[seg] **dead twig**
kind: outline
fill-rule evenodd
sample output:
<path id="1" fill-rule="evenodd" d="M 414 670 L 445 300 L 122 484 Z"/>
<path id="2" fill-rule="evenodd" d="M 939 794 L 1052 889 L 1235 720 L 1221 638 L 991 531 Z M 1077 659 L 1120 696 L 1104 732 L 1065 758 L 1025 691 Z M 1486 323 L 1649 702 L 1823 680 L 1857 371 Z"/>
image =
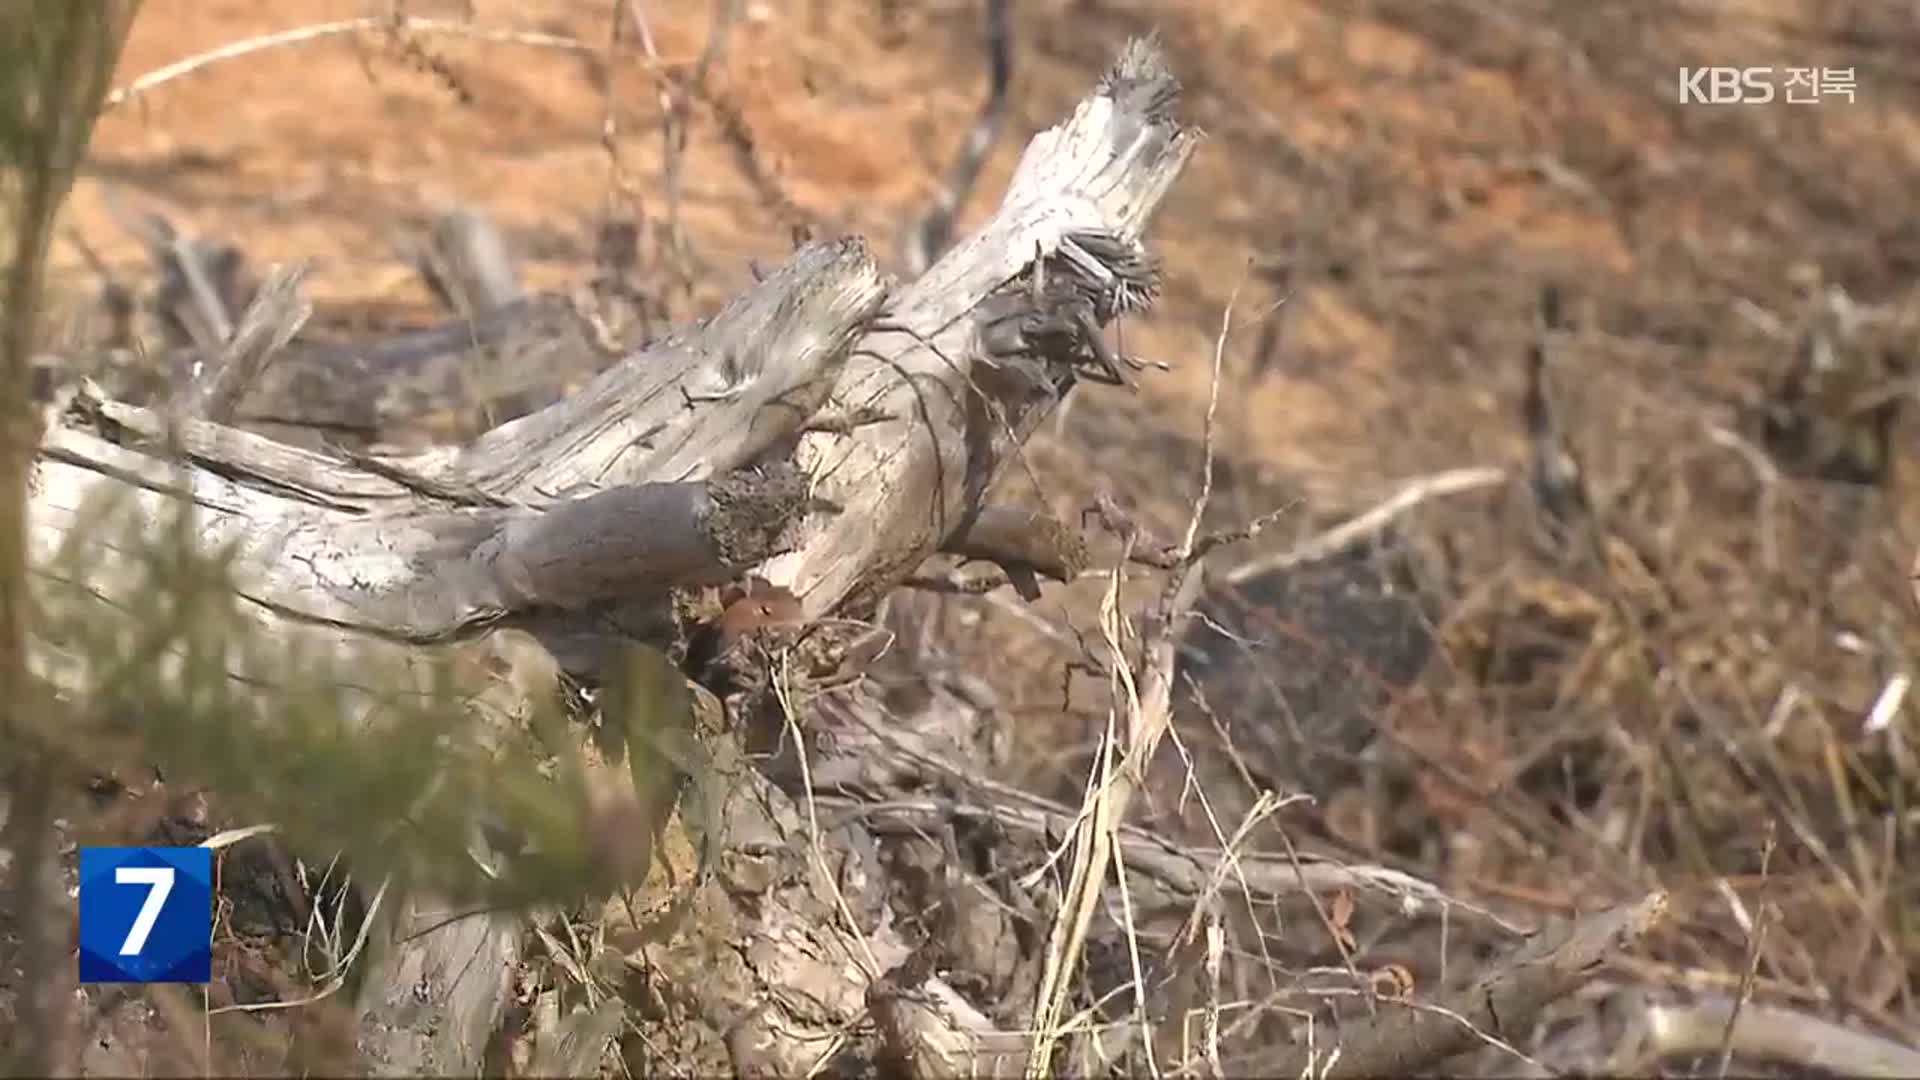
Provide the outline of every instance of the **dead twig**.
<path id="1" fill-rule="evenodd" d="M 1720 997 L 1687 1004 L 1650 1006 L 1644 1015 L 1646 1039 L 1643 1060 L 1705 1055 L 1716 1052 L 1724 1042 L 1745 1059 L 1786 1062 L 1833 1075 L 1890 1078 L 1920 1076 L 1920 1050 L 1868 1033 L 1856 1031 L 1801 1011 L 1775 1006 L 1748 1005 L 1742 1009 L 1735 998 Z"/>
<path id="2" fill-rule="evenodd" d="M 1741 980 L 1739 994 L 1729 1015 L 1719 1052 L 1717 1075 L 1723 1080 L 1727 1075 L 1734 1052 L 1733 1040 L 1741 1010 L 1750 1002 L 1762 952 L 1767 926 L 1768 903 L 1763 892 L 1751 925 L 1748 929 L 1749 945 L 1746 966 Z M 1762 851 L 1760 873 L 1764 890 L 1775 845 L 1775 822 L 1769 821 L 1765 843 Z"/>
<path id="3" fill-rule="evenodd" d="M 906 274 L 922 274 L 950 245 L 959 210 L 972 191 L 987 157 L 1003 132 L 1009 114 L 1010 90 L 1013 73 L 1013 31 L 1010 0 L 988 0 L 986 41 L 989 64 L 989 92 L 961 150 L 929 208 L 917 223 L 903 229 L 901 264 Z"/>
<path id="4" fill-rule="evenodd" d="M 987 506 L 963 529 L 943 545 L 943 550 L 966 558 L 991 562 L 998 565 L 1023 598 L 1030 602 L 1040 597 L 1036 574 L 1064 583 L 1074 580 L 1086 569 L 1089 558 L 1086 541 L 1081 533 L 1046 513 L 1026 511 L 1004 506 Z"/>
<path id="5" fill-rule="evenodd" d="M 106 95 L 103 112 L 125 104 L 164 84 L 224 62 L 272 50 L 303 45 L 326 38 L 373 32 L 433 34 L 460 37 L 496 44 L 509 44 L 592 56 L 601 51 L 593 45 L 564 36 L 535 32 L 493 29 L 459 21 L 413 16 L 398 11 L 387 14 L 316 24 L 230 43 L 148 72 Z M 672 67 L 684 66 L 684 62 L 664 62 L 650 54 L 648 68 L 658 74 Z"/>
<path id="6" fill-rule="evenodd" d="M 1506 482 L 1507 472 L 1496 467 L 1467 467 L 1434 474 L 1407 482 L 1389 498 L 1365 512 L 1282 552 L 1251 559 L 1224 573 L 1221 578 L 1229 585 L 1237 585 L 1263 575 L 1280 572 L 1307 563 L 1329 558 L 1355 543 L 1382 531 L 1400 516 L 1432 498 L 1469 492 Z"/>
<path id="7" fill-rule="evenodd" d="M 175 342 L 211 353 L 224 347 L 233 333 L 233 314 L 248 303 L 249 285 L 244 279 L 244 259 L 239 250 L 231 245 L 197 241 L 156 209 L 137 210 L 124 204 L 123 193 L 110 185 L 106 190 L 105 206 L 115 223 L 143 244 L 160 280 L 153 303 Z"/>
<path id="8" fill-rule="evenodd" d="M 1436 1008 L 1384 1009 L 1380 1015 L 1346 1027 L 1336 1050 L 1301 1046 L 1272 1062 L 1272 1075 L 1336 1078 L 1415 1074 L 1425 1071 L 1490 1037 L 1509 1043 L 1513 1033 L 1526 1031 L 1547 1005 L 1584 984 L 1610 955 L 1631 947 L 1664 918 L 1668 904 L 1667 893 L 1656 892 L 1636 902 L 1587 915 L 1537 932 L 1470 985 Z"/>
<path id="9" fill-rule="evenodd" d="M 661 112 L 662 163 L 662 185 L 667 206 L 667 237 L 670 260 L 683 288 L 691 288 L 692 272 L 689 263 L 691 255 L 681 214 L 682 196 L 682 160 L 685 148 L 688 111 L 685 89 L 669 78 L 657 82 L 657 102 Z M 638 0 L 624 0 L 624 7 L 635 28 L 643 49 L 650 62 L 658 64 L 658 52 L 649 22 Z M 703 52 L 701 72 L 703 76 L 709 54 Z"/>

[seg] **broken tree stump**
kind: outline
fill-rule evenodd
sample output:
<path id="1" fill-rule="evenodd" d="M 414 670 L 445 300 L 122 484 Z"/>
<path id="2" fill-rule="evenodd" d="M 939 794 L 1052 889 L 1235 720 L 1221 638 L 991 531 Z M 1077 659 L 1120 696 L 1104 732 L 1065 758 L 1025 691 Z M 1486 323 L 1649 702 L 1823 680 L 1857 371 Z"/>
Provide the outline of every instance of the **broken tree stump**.
<path id="1" fill-rule="evenodd" d="M 118 403 L 84 385 L 57 403 L 37 464 L 32 509 L 35 557 L 90 543 L 88 507 L 108 495 L 153 525 L 189 505 L 196 540 L 225 550 L 259 631 L 346 659 L 377 654 L 399 662 L 514 627 L 534 634 L 567 669 L 590 679 L 608 640 L 629 637 L 669 648 L 685 630 L 675 596 L 753 572 L 797 595 L 807 618 L 867 610 L 972 519 L 998 470 L 1084 372 L 1114 364 L 1098 333 L 1107 322 L 1150 304 L 1158 283 L 1140 236 L 1197 142 L 1174 115 L 1179 90 L 1153 42 L 1133 42 L 1070 119 L 1032 140 L 997 216 L 916 281 L 891 293 L 860 239 L 813 244 L 716 315 L 622 359 L 573 395 L 456 447 L 385 457 L 298 448 L 241 429 Z M 874 879 L 871 838 L 857 825 L 822 841 L 783 792 L 741 767 L 724 795 L 725 855 L 687 925 L 652 962 L 687 994 L 688 1019 L 710 1035 L 694 1058 L 748 1073 L 805 1071 L 829 1037 L 865 1012 L 868 988 L 907 959 L 904 940 L 853 883 Z M 501 916 L 433 922 L 424 898 L 407 898 L 361 1001 L 360 1050 L 381 1074 L 475 1073 L 507 1007 L 504 968 L 518 952 L 519 922 Z M 135 587 L 139 568 L 101 539 L 86 592 L 106 604 Z M 46 647 L 35 659 L 54 685 L 85 683 L 93 658 Z"/>

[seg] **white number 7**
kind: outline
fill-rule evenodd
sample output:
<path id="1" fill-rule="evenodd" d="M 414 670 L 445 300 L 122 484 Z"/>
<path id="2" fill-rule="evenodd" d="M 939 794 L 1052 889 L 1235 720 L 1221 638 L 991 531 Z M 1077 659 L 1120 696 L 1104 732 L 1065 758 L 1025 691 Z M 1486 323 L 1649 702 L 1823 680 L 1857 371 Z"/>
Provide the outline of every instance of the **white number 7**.
<path id="1" fill-rule="evenodd" d="M 119 951 L 120 956 L 136 956 L 140 954 L 162 910 L 175 881 L 175 870 L 170 867 L 118 867 L 115 874 L 116 884 L 149 886 L 150 890 Z"/>

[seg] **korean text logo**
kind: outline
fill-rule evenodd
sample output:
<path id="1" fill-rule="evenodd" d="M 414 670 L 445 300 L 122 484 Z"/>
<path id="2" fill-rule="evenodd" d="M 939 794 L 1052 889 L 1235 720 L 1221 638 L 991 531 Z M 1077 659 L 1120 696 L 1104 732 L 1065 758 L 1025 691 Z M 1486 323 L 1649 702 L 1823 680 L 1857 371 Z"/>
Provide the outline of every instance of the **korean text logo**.
<path id="1" fill-rule="evenodd" d="M 1714 67 L 1679 68 L 1678 88 L 1680 104 L 1735 104 L 1762 105 L 1781 100 L 1789 104 L 1813 104 L 1830 97 L 1840 97 L 1851 103 L 1855 95 L 1855 77 L 1853 68 L 1739 67 Z"/>
<path id="2" fill-rule="evenodd" d="M 80 852 L 79 897 L 79 978 L 82 983 L 205 983 L 211 980 L 212 850 L 204 847 L 154 847 L 150 848 L 82 848 Z"/>

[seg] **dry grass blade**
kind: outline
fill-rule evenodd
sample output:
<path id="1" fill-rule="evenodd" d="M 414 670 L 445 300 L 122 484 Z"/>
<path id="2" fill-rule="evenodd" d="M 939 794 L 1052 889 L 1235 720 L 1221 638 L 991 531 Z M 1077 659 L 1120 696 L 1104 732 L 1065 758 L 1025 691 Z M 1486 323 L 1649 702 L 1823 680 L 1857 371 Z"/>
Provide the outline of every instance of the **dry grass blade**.
<path id="1" fill-rule="evenodd" d="M 1718 1076 L 1724 1080 L 1732 1062 L 1734 1051 L 1734 1037 L 1741 1010 L 1750 1002 L 1759 965 L 1768 924 L 1769 903 L 1763 890 L 1751 927 L 1746 927 L 1749 938 L 1749 947 L 1746 967 L 1741 980 L 1740 991 L 1728 1020 L 1719 1051 L 1718 1064 Z M 1761 884 L 1764 891 L 1774 851 L 1776 824 L 1769 820 L 1765 843 L 1761 858 Z"/>
<path id="2" fill-rule="evenodd" d="M 1068 993 L 1070 972 L 1078 963 L 1092 917 L 1097 908 L 1112 855 L 1115 824 L 1124 818 L 1125 801 L 1114 759 L 1119 752 L 1113 714 L 1110 710 L 1097 757 L 1097 772 L 1089 778 L 1088 791 L 1073 833 L 1073 857 L 1060 908 L 1049 934 L 1031 1034 L 1026 1076 L 1036 1078 L 1050 1074 L 1053 1049 L 1062 1033 L 1060 1024 Z M 1116 677 L 1131 689 L 1133 679 L 1117 640 L 1119 571 L 1116 567 L 1102 610 L 1102 626 L 1116 659 Z"/>
<path id="3" fill-rule="evenodd" d="M 1129 662 L 1119 604 L 1122 569 L 1130 558 L 1137 536 L 1128 536 L 1122 558 L 1114 568 L 1101 610 L 1101 626 L 1116 692 L 1097 756 L 1099 774 L 1090 780 L 1086 804 L 1074 834 L 1074 860 L 1060 909 L 1049 937 L 1033 1022 L 1027 1076 L 1048 1075 L 1066 1001 L 1068 972 L 1080 962 L 1088 928 L 1117 848 L 1118 827 L 1123 823 L 1136 788 L 1171 721 L 1177 636 L 1197 601 L 1204 579 L 1202 562 L 1190 559 L 1176 569 L 1141 635 L 1138 665 Z M 1231 302 L 1217 339 L 1205 439 L 1205 473 L 1182 546 L 1183 553 L 1192 553 L 1211 488 L 1214 434 L 1212 423 L 1225 340 L 1231 328 Z M 1116 737 L 1116 714 L 1125 711 L 1124 747 Z"/>
<path id="4" fill-rule="evenodd" d="M 858 947 L 856 955 L 865 965 L 864 977 L 868 981 L 879 978 L 883 969 L 851 909 L 825 852 L 810 774 L 810 761 L 805 736 L 798 726 L 798 711 L 792 696 L 791 653 L 783 654 L 780 663 L 780 677 L 776 684 L 776 694 L 786 727 L 787 736 L 796 748 L 796 761 L 801 775 L 809 860 L 809 865 L 833 900 L 837 912 L 844 921 L 846 931 Z"/>
<path id="5" fill-rule="evenodd" d="M 1917 548 L 1910 572 L 1910 578 L 1916 607 L 1920 607 L 1920 549 Z"/>

